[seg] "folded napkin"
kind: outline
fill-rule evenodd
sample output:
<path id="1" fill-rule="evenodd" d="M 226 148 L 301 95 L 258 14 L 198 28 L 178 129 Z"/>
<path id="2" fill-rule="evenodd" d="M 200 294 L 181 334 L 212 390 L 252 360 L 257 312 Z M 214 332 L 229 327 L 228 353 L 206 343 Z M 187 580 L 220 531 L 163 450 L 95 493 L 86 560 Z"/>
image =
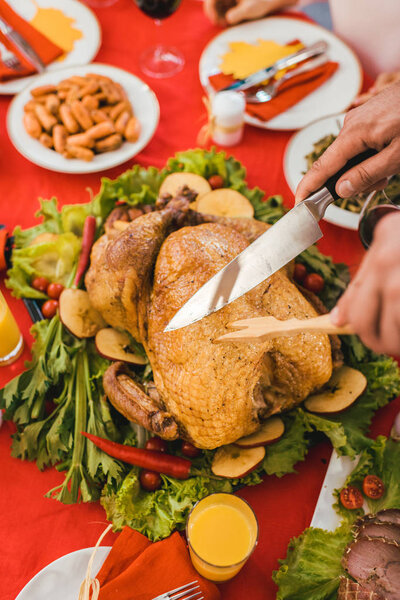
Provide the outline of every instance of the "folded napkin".
<path id="1" fill-rule="evenodd" d="M 0 16 L 28 42 L 37 53 L 45 64 L 48 64 L 64 53 L 63 49 L 56 45 L 16 13 L 4 0 L 0 0 Z M 11 42 L 0 32 L 0 81 L 4 81 L 10 79 L 34 74 L 36 71 L 29 61 L 23 56 L 15 45 Z M 1 45 L 17 56 L 21 63 L 22 67 L 20 70 L 16 71 L 5 66 L 1 59 L 6 52 Z"/>
<path id="2" fill-rule="evenodd" d="M 246 113 L 263 121 L 268 121 L 290 108 L 318 88 L 334 74 L 338 67 L 338 63 L 330 61 L 319 67 L 311 71 L 299 75 L 282 84 L 276 97 L 268 102 L 261 104 L 246 104 Z M 217 73 L 209 78 L 210 83 L 217 92 L 235 81 L 232 76 L 221 73 Z"/>
<path id="3" fill-rule="evenodd" d="M 198 581 L 205 600 L 220 600 L 220 594 L 216 586 L 211 582 L 201 577 L 193 567 L 185 543 L 177 531 L 164 540 L 152 544 L 145 536 L 125 526 L 120 534 L 96 577 L 100 584 L 99 600 L 151 600 L 158 595 L 196 580 Z"/>

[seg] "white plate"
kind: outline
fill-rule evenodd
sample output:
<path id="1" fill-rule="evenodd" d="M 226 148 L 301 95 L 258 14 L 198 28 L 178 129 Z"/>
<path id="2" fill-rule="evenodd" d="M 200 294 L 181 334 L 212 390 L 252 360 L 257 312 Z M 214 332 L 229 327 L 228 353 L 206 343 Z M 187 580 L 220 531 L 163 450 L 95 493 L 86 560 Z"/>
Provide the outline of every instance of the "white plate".
<path id="1" fill-rule="evenodd" d="M 325 136 L 331 134 L 337 135 L 342 127 L 345 115 L 343 112 L 342 114 L 332 115 L 309 125 L 292 136 L 286 148 L 283 163 L 285 177 L 289 186 L 294 193 L 307 168 L 307 163 L 305 156 L 313 150 L 313 144 Z M 324 220 L 347 229 L 357 230 L 359 221 L 360 215 L 331 204 L 325 213 Z"/>
<path id="2" fill-rule="evenodd" d="M 64 70 L 45 73 L 39 77 L 13 99 L 10 105 L 7 116 L 7 128 L 10 139 L 18 151 L 30 161 L 49 170 L 66 173 L 91 173 L 105 170 L 123 163 L 133 157 L 145 147 L 153 136 L 159 120 L 159 106 L 156 96 L 146 83 L 130 73 L 121 69 L 100 63 L 92 63 L 88 65 L 68 68 Z M 69 76 L 96 73 L 107 76 L 121 84 L 126 92 L 131 103 L 135 114 L 141 125 L 141 134 L 135 143 L 124 142 L 119 149 L 101 154 L 95 156 L 91 162 L 75 159 L 66 159 L 60 154 L 43 146 L 39 141 L 29 136 L 23 125 L 23 107 L 31 97 L 30 90 L 37 86 L 47 84 L 55 84 Z"/>
<path id="3" fill-rule="evenodd" d="M 101 31 L 99 23 L 95 15 L 86 5 L 76 0 L 7 0 L 10 5 L 20 16 L 29 21 L 33 18 L 36 12 L 36 4 L 41 8 L 55 8 L 62 11 L 66 15 L 74 20 L 72 26 L 82 32 L 83 35 L 81 39 L 75 41 L 73 48 L 61 62 L 57 60 L 47 66 L 46 72 L 54 71 L 59 69 L 63 69 L 73 65 L 82 65 L 91 61 L 97 53 L 101 42 Z M 34 75 L 8 81 L 0 84 L 0 94 L 15 94 L 22 90 L 40 75 Z"/>
<path id="4" fill-rule="evenodd" d="M 94 548 L 85 548 L 66 555 L 56 560 L 45 567 L 33 577 L 18 595 L 15 600 L 53 600 L 57 598 L 64 600 L 78 600 L 80 586 L 86 575 L 88 563 Z M 110 546 L 100 546 L 96 553 L 92 569 L 92 577 L 96 575 L 103 563 L 111 548 Z"/>
<path id="5" fill-rule="evenodd" d="M 246 115 L 246 122 L 261 128 L 279 130 L 288 130 L 299 129 L 324 116 L 346 110 L 360 91 L 362 80 L 362 74 L 360 64 L 357 57 L 347 45 L 330 32 L 319 26 L 298 19 L 283 17 L 271 17 L 229 28 L 214 38 L 206 47 L 201 56 L 199 65 L 200 81 L 205 89 L 212 94 L 213 90 L 209 83 L 209 76 L 220 71 L 221 58 L 229 49 L 228 44 L 233 41 L 245 41 L 249 43 L 254 43 L 259 39 L 271 39 L 283 45 L 297 38 L 307 46 L 319 40 L 325 40 L 329 45 L 327 53 L 329 59 L 339 63 L 339 67 L 332 77 L 319 88 L 288 110 L 267 122 Z"/>

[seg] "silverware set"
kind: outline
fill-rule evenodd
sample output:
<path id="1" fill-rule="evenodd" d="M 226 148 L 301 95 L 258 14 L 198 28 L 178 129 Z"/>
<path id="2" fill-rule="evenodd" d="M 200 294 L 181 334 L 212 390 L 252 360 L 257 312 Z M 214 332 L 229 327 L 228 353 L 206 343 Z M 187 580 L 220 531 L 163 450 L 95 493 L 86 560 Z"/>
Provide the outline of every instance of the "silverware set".
<path id="1" fill-rule="evenodd" d="M 32 64 L 39 73 L 43 72 L 45 69 L 45 65 L 39 56 L 29 43 L 0 16 L 0 32 L 17 48 L 30 64 Z M 4 65 L 13 70 L 18 71 L 22 69 L 23 67 L 20 61 L 14 53 L 1 44 L 0 57 Z"/>
<path id="2" fill-rule="evenodd" d="M 199 582 L 195 580 L 191 582 L 182 586 L 169 591 L 157 596 L 152 600 L 204 600 L 204 597 L 200 589 Z"/>

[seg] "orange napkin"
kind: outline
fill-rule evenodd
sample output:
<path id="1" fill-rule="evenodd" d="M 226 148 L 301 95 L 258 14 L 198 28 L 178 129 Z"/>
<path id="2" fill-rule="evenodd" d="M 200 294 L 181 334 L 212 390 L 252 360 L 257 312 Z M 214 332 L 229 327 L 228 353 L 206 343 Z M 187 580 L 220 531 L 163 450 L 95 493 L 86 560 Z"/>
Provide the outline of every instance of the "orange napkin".
<path id="1" fill-rule="evenodd" d="M 152 543 L 144 536 L 126 526 L 117 539 L 97 576 L 100 583 L 100 589 L 99 600 L 151 600 L 158 595 L 196 580 L 198 581 L 205 600 L 220 600 L 220 593 L 216 586 L 211 582 L 201 577 L 193 567 L 185 543 L 177 531 L 163 541 Z"/>
<path id="2" fill-rule="evenodd" d="M 293 106 L 318 88 L 334 74 L 338 67 L 338 63 L 334 62 L 328 62 L 323 65 L 307 73 L 301 74 L 283 83 L 276 97 L 268 102 L 259 105 L 251 104 L 247 104 L 246 109 L 247 114 L 264 121 L 268 121 Z M 218 73 L 208 78 L 211 84 L 217 92 L 227 86 L 235 80 L 230 76 L 222 73 Z"/>
<path id="3" fill-rule="evenodd" d="M 16 13 L 4 0 L 0 0 L 0 16 L 14 29 L 21 34 L 37 53 L 45 64 L 48 64 L 64 53 L 63 49 L 56 45 L 40 32 L 33 27 L 25 20 Z M 20 52 L 17 47 L 0 32 L 0 42 L 9 50 L 15 54 L 22 64 L 21 70 L 15 71 L 6 67 L 0 58 L 0 81 L 7 80 L 13 78 L 27 76 L 36 72 L 35 68 L 26 59 Z"/>

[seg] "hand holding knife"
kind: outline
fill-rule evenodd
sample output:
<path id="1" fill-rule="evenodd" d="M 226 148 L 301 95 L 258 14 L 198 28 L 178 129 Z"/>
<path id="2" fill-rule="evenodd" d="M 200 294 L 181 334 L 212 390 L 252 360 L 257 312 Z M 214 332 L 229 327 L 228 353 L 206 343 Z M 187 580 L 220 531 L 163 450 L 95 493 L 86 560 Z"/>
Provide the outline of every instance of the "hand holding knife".
<path id="1" fill-rule="evenodd" d="M 45 70 L 45 65 L 38 54 L 26 40 L 15 30 L 0 16 L 0 32 L 10 41 L 11 41 L 29 63 L 40 73 Z"/>

